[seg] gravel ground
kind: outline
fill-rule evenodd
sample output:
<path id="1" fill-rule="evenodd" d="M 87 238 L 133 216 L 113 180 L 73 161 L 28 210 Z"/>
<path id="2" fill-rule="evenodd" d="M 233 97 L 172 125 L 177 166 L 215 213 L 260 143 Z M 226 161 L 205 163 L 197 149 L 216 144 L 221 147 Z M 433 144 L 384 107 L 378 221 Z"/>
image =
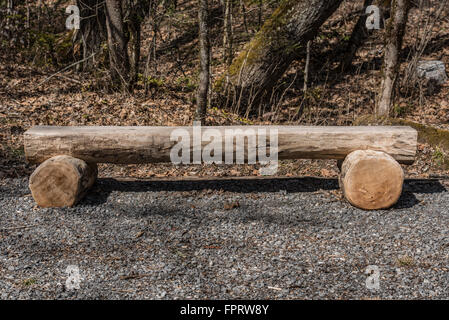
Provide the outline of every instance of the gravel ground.
<path id="1" fill-rule="evenodd" d="M 9 179 L 0 181 L 0 299 L 193 299 L 304 299 L 449 298 L 449 180 L 407 180 L 403 196 L 394 209 L 366 213 L 340 200 L 337 181 L 333 179 L 250 179 L 194 181 L 122 181 L 101 178 L 86 198 L 76 208 L 54 209 L 39 209 L 34 203 L 25 179 Z M 377 265 L 380 271 L 379 289 L 367 289 L 365 269 L 370 265 Z M 76 266 L 80 273 L 80 289 L 75 289 L 67 283 L 69 266 Z"/>

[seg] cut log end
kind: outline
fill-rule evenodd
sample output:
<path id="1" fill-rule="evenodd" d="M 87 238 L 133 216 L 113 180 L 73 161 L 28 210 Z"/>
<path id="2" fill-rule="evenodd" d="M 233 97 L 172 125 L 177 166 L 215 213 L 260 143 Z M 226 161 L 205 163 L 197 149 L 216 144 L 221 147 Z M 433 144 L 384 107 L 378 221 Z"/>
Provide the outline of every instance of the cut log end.
<path id="1" fill-rule="evenodd" d="M 341 168 L 340 183 L 345 198 L 353 205 L 362 209 L 369 210 L 384 209 L 389 208 L 397 202 L 402 192 L 404 177 L 403 171 L 399 163 L 389 155 L 383 152 L 368 150 L 359 150 L 353 152 L 348 155 L 342 164 Z"/>
<path id="2" fill-rule="evenodd" d="M 29 186 L 33 196 L 38 205 L 45 208 L 50 207 L 69 207 L 73 206 L 81 200 L 88 190 L 94 183 L 96 179 L 98 171 L 96 164 L 87 163 L 82 160 L 68 156 L 55 156 L 42 163 L 34 172 L 31 176 Z"/>

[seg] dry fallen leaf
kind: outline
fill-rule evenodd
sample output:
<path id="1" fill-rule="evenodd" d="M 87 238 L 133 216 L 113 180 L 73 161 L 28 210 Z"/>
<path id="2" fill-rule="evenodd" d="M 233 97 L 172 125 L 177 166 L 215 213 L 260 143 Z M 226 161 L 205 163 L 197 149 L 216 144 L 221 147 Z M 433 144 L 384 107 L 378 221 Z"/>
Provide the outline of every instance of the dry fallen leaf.
<path id="1" fill-rule="evenodd" d="M 230 210 L 235 208 L 239 208 L 240 206 L 240 205 L 238 201 L 234 201 L 230 203 L 225 203 L 224 205 L 224 209 L 226 210 Z"/>
<path id="2" fill-rule="evenodd" d="M 325 168 L 323 168 L 322 170 L 321 168 L 320 174 L 321 172 L 321 176 L 326 177 L 331 177 L 335 176 L 335 172 L 331 170 L 329 170 Z"/>
<path id="3" fill-rule="evenodd" d="M 137 233 L 135 237 L 136 238 L 141 238 L 139 237 L 143 236 L 144 232 L 142 231 L 141 231 Z"/>

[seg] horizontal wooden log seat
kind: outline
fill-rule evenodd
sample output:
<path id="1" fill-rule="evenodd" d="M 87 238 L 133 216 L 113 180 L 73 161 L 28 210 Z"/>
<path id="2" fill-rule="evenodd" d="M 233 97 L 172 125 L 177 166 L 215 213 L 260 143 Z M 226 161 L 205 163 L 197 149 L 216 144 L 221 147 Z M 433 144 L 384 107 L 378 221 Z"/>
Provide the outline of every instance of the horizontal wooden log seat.
<path id="1" fill-rule="evenodd" d="M 266 153 L 270 154 L 271 150 L 275 150 L 270 134 L 276 131 L 278 159 L 337 159 L 341 169 L 340 184 L 346 198 L 351 204 L 364 209 L 379 209 L 391 207 L 400 198 L 404 176 L 400 163 L 405 164 L 412 164 L 415 158 L 417 145 L 417 131 L 409 127 L 379 126 L 332 126 L 324 127 L 302 126 L 255 126 L 177 127 L 128 127 L 94 126 L 72 127 L 38 126 L 30 129 L 24 133 L 25 156 L 29 162 L 40 164 L 30 179 L 30 188 L 37 203 L 43 207 L 59 207 L 75 205 L 93 184 L 97 174 L 96 163 L 136 164 L 145 163 L 170 162 L 173 148 L 180 142 L 172 136 L 186 135 L 190 140 L 186 149 L 190 159 L 197 160 L 206 146 L 211 150 L 223 150 L 221 159 L 225 161 L 225 148 L 228 142 L 234 147 L 231 159 L 236 159 L 239 139 L 243 139 L 246 150 L 242 153 L 245 161 L 249 161 L 250 149 L 258 147 L 249 143 L 260 138 L 260 132 L 266 133 Z M 221 139 L 199 139 L 206 130 L 224 138 Z M 258 150 L 253 150 L 256 155 Z"/>

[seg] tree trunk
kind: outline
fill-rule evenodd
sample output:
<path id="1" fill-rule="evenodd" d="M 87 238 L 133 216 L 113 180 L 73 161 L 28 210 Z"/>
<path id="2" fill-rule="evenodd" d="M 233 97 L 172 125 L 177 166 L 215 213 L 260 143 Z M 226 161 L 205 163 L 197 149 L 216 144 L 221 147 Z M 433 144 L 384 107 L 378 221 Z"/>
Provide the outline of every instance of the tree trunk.
<path id="1" fill-rule="evenodd" d="M 304 72 L 304 78 L 303 91 L 304 95 L 306 94 L 308 87 L 309 70 L 310 64 L 311 45 L 312 41 L 310 39 L 307 43 L 306 56 L 306 60 Z"/>
<path id="2" fill-rule="evenodd" d="M 7 14 L 10 15 L 12 14 L 14 5 L 13 2 L 13 0 L 7 0 Z"/>
<path id="3" fill-rule="evenodd" d="M 7 8 L 6 13 L 8 17 L 7 16 L 6 22 L 6 26 L 9 27 L 10 23 L 10 17 L 13 13 L 14 3 L 13 5 L 13 0 L 7 0 Z"/>
<path id="4" fill-rule="evenodd" d="M 130 69 L 130 87 L 134 87 L 138 77 L 140 60 L 141 58 L 140 52 L 141 48 L 141 36 L 142 24 L 146 17 L 150 12 L 155 10 L 154 6 L 157 5 L 155 2 L 146 0 L 147 1 L 137 0 L 129 0 L 125 2 L 124 20 L 126 21 L 125 28 L 129 34 L 129 47 Z M 156 24 L 154 14 L 152 18 L 153 26 L 155 22 Z"/>
<path id="5" fill-rule="evenodd" d="M 410 0 L 392 0 L 391 9 L 391 17 L 386 26 L 386 39 L 384 61 L 382 70 L 383 76 L 377 103 L 377 116 L 381 117 L 388 116 L 390 111 L 390 107 L 393 101 L 393 97 L 400 64 L 399 62 L 399 58 L 408 17 L 408 13 L 411 6 Z"/>
<path id="6" fill-rule="evenodd" d="M 307 42 L 315 37 L 320 27 L 339 6 L 342 0 L 283 0 L 278 8 L 262 27 L 252 40 L 234 61 L 228 71 L 234 97 L 232 101 L 238 110 L 242 106 L 247 106 L 251 108 L 257 107 L 264 97 L 270 96 L 272 88 L 285 72 L 291 63 L 298 55 L 298 50 L 305 50 Z M 228 89 L 221 88 L 218 82 L 218 90 Z"/>
<path id="7" fill-rule="evenodd" d="M 380 11 L 380 28 L 383 29 L 385 24 L 385 19 L 389 18 L 390 12 L 390 0 L 365 0 L 363 7 L 363 12 L 359 18 L 351 34 L 351 36 L 345 51 L 345 54 L 340 64 L 340 70 L 344 71 L 350 68 L 357 51 L 366 41 L 372 33 L 366 26 L 366 21 L 368 16 L 365 11 L 368 6 L 373 5 L 379 7 Z M 379 32 L 378 30 L 374 30 L 374 32 Z"/>
<path id="8" fill-rule="evenodd" d="M 223 52 L 223 60 L 227 67 L 229 67 L 232 63 L 233 38 L 232 31 L 232 1 L 230 0 L 225 0 L 225 6 L 224 23 Z"/>
<path id="9" fill-rule="evenodd" d="M 243 17 L 243 21 L 244 29 L 247 34 L 249 33 L 248 28 L 247 19 L 247 15 L 245 5 L 243 1 L 244 0 L 238 0 L 240 1 L 240 5 L 241 11 Z"/>
<path id="10" fill-rule="evenodd" d="M 346 48 L 344 57 L 340 64 L 340 70 L 343 71 L 347 70 L 352 64 L 352 62 L 358 49 L 365 41 L 368 38 L 369 32 L 366 27 L 366 22 L 367 16 L 365 12 L 366 8 L 372 4 L 374 0 L 365 0 L 363 6 L 363 11 L 356 24 L 351 34 L 348 44 Z"/>
<path id="11" fill-rule="evenodd" d="M 141 27 L 140 22 L 136 21 L 130 23 L 130 47 L 131 45 L 130 52 L 131 50 L 130 59 L 130 63 L 131 67 L 130 74 L 131 86 L 134 86 L 137 81 L 138 77 L 139 69 L 140 58 L 141 40 Z"/>
<path id="12" fill-rule="evenodd" d="M 206 116 L 208 100 L 208 95 L 210 76 L 210 54 L 209 31 L 207 22 L 208 20 L 208 0 L 200 0 L 199 17 L 199 33 L 200 55 L 200 79 L 197 97 L 197 108 L 195 118 L 197 121 L 204 122 Z"/>
<path id="13" fill-rule="evenodd" d="M 100 0 L 77 0 L 77 5 L 80 9 L 80 14 L 82 21 L 79 34 L 78 35 L 78 41 L 82 42 L 83 50 L 83 71 L 88 71 L 93 70 L 96 66 L 96 59 L 95 55 L 100 51 L 101 43 L 106 40 L 106 25 L 104 7 Z"/>
<path id="14" fill-rule="evenodd" d="M 123 15 L 121 1 L 117 0 L 105 0 L 106 8 L 106 21 L 108 36 L 108 42 L 110 62 L 110 71 L 114 84 L 119 85 L 123 88 L 128 88 L 130 81 L 130 66 L 128 53 L 127 49 L 128 41 L 125 31 L 123 20 Z"/>

